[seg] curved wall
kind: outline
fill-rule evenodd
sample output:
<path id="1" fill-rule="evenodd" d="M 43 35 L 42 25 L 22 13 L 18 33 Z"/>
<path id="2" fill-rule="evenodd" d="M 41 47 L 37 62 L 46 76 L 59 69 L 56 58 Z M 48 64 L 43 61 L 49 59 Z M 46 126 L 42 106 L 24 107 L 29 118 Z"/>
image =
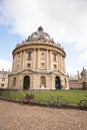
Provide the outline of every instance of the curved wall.
<path id="1" fill-rule="evenodd" d="M 16 71 L 24 69 L 39 69 L 52 70 L 56 71 L 54 70 L 59 70 L 65 73 L 65 57 L 66 55 L 63 49 L 60 48 L 56 45 L 49 43 L 51 44 L 41 43 L 25 43 L 21 45 L 20 45 L 13 50 L 13 62 L 12 71 Z"/>

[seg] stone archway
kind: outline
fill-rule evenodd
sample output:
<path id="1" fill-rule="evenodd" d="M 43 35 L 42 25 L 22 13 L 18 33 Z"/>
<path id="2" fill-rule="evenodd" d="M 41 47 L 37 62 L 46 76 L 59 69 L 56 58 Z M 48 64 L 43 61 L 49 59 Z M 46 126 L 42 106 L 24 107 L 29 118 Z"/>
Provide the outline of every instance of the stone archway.
<path id="1" fill-rule="evenodd" d="M 29 76 L 25 76 L 24 78 L 23 85 L 23 90 L 26 90 L 30 88 L 30 77 Z"/>
<path id="2" fill-rule="evenodd" d="M 55 79 L 55 88 L 57 89 L 61 89 L 61 81 L 59 76 L 56 76 Z"/>
<path id="3" fill-rule="evenodd" d="M 87 89 L 87 83 L 85 82 L 82 83 L 82 88 L 83 90 Z"/>
<path id="4" fill-rule="evenodd" d="M 41 88 L 46 88 L 46 79 L 43 75 L 40 79 L 40 84 Z"/>

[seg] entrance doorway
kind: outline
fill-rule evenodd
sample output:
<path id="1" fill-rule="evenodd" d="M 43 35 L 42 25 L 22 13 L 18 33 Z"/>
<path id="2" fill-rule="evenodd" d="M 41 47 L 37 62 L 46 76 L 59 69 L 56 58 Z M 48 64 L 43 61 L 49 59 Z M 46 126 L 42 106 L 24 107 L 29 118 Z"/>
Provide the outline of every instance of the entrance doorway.
<path id="1" fill-rule="evenodd" d="M 56 76 L 55 79 L 55 88 L 57 89 L 61 89 L 61 81 L 59 76 Z"/>
<path id="2" fill-rule="evenodd" d="M 26 90 L 30 88 L 30 77 L 29 76 L 25 76 L 24 78 L 23 85 L 23 90 Z"/>

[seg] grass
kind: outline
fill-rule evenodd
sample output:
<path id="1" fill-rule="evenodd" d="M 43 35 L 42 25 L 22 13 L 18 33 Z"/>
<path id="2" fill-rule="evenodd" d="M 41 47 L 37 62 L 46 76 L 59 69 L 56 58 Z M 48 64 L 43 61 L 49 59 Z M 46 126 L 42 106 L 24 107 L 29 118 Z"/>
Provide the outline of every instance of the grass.
<path id="1" fill-rule="evenodd" d="M 11 91 L 4 92 L 0 92 L 0 96 L 2 96 L 8 98 L 14 99 L 23 100 L 23 99 L 26 95 L 27 94 L 31 95 L 29 94 L 34 94 L 34 101 L 44 103 L 46 103 L 51 100 L 52 96 L 54 98 L 55 102 L 57 102 L 57 98 L 61 96 L 64 96 L 59 100 L 64 99 L 64 103 L 66 101 L 68 101 L 69 104 L 74 104 L 72 105 L 77 104 L 81 101 L 79 100 L 85 99 L 86 94 L 87 96 L 87 91 L 85 90 L 86 91 L 80 90 L 62 90 L 48 91 L 36 91 L 32 90 L 30 91 L 15 91 L 11 92 Z"/>

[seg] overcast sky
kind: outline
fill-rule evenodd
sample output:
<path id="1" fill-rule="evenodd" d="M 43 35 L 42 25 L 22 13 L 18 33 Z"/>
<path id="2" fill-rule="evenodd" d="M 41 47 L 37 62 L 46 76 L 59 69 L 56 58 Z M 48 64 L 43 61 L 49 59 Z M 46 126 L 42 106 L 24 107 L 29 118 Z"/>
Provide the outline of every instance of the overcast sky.
<path id="1" fill-rule="evenodd" d="M 12 51 L 15 47 L 17 43 L 21 43 L 21 41 L 26 39 L 32 32 L 37 31 L 38 26 L 42 26 L 45 32 L 46 32 L 53 38 L 56 43 L 60 43 L 61 45 L 65 50 L 67 55 L 66 58 L 66 70 L 68 73 L 73 75 L 77 73 L 78 69 L 81 73 L 83 66 L 87 69 L 87 18 L 87 0 L 0 0 L 0 71 L 3 67 L 6 70 L 11 67 L 12 61 Z"/>

